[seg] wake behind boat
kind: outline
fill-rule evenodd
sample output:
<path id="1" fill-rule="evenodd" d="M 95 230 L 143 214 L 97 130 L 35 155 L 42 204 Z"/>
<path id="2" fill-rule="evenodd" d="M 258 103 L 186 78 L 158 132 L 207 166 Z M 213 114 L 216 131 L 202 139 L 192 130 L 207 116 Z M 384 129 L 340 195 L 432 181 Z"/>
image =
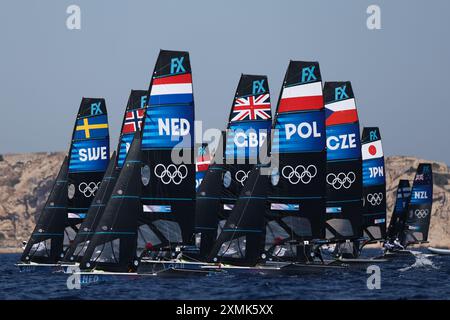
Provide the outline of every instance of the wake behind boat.
<path id="1" fill-rule="evenodd" d="M 431 253 L 441 255 L 450 255 L 450 249 L 436 248 L 432 247 L 428 247 L 428 249 Z"/>

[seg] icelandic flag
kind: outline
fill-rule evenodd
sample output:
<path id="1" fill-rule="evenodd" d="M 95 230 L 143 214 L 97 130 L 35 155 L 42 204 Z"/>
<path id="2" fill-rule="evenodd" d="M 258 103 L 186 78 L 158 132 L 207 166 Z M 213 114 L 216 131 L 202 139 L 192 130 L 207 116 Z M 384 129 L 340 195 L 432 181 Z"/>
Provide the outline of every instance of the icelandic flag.
<path id="1" fill-rule="evenodd" d="M 362 145 L 362 159 L 365 160 L 379 158 L 383 157 L 383 153 L 381 141 L 380 140 L 368 143 Z"/>
<path id="2" fill-rule="evenodd" d="M 323 108 L 322 82 L 317 82 L 310 83 L 304 84 L 300 84 L 284 88 L 282 94 L 278 109 L 278 113 L 296 111 L 315 110 L 319 110 Z"/>
<path id="3" fill-rule="evenodd" d="M 351 98 L 353 99 L 348 99 L 330 103 L 325 105 L 326 117 L 326 126 L 341 124 L 352 123 L 358 121 L 358 117 L 356 108 L 355 99 Z"/>
<path id="4" fill-rule="evenodd" d="M 190 73 L 185 74 L 176 75 L 158 78 L 153 79 L 150 95 L 150 101 L 149 105 L 178 104 L 188 104 L 193 102 L 192 78 Z"/>

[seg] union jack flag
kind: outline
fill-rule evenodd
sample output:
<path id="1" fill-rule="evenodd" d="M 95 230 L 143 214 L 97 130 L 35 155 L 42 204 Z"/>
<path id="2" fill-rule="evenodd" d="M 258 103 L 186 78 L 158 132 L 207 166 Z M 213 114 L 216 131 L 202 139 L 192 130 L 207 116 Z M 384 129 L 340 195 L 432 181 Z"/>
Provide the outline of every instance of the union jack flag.
<path id="1" fill-rule="evenodd" d="M 126 112 L 125 121 L 123 128 L 123 132 L 121 133 L 132 133 L 136 132 L 138 128 L 141 130 L 143 118 L 144 118 L 144 110 L 145 109 L 142 108 L 133 110 Z"/>
<path id="2" fill-rule="evenodd" d="M 255 120 L 259 119 L 266 120 L 271 118 L 271 106 L 269 98 L 269 94 L 263 94 L 261 95 L 253 96 L 237 98 L 233 107 L 232 114 L 231 122 L 235 121 L 250 120 Z"/>

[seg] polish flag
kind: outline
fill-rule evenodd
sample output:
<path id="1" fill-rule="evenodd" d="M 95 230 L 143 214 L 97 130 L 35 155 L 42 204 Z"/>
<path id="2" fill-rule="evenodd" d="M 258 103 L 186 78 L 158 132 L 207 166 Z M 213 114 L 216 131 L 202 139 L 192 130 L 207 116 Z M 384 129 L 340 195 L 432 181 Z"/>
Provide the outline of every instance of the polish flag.
<path id="1" fill-rule="evenodd" d="M 284 88 L 282 94 L 278 109 L 278 113 L 295 111 L 314 110 L 319 110 L 323 108 L 322 82 L 318 82 L 303 84 Z"/>

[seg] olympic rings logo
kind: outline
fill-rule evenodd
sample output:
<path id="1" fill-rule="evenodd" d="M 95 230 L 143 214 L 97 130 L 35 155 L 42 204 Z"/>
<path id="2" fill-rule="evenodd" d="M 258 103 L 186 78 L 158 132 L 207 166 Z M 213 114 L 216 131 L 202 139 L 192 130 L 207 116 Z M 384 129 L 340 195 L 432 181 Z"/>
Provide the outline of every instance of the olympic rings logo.
<path id="1" fill-rule="evenodd" d="M 378 192 L 380 193 L 373 193 L 375 194 L 369 193 L 366 197 L 367 201 L 373 206 L 377 206 L 380 205 L 384 197 L 382 192 Z"/>
<path id="2" fill-rule="evenodd" d="M 415 214 L 417 218 L 422 219 L 426 217 L 429 214 L 429 210 L 427 209 L 417 209 L 414 211 L 414 215 Z"/>
<path id="3" fill-rule="evenodd" d="M 244 170 L 240 170 L 235 173 L 235 178 L 243 187 L 244 185 L 244 183 L 247 179 L 250 172 L 251 171 L 246 172 Z"/>
<path id="4" fill-rule="evenodd" d="M 296 166 L 295 169 L 291 166 L 288 165 L 284 167 L 283 168 L 281 172 L 284 178 L 286 178 L 292 184 L 297 184 L 301 181 L 304 184 L 309 184 L 313 178 L 317 175 L 317 170 L 316 166 L 312 165 L 308 165 L 307 167 L 300 165 Z"/>
<path id="5" fill-rule="evenodd" d="M 327 183 L 332 186 L 333 186 L 334 189 L 338 190 L 342 188 L 349 189 L 356 180 L 356 176 L 354 172 L 351 171 L 346 174 L 347 173 L 340 172 L 339 174 L 329 173 L 326 178 Z"/>
<path id="6" fill-rule="evenodd" d="M 154 174 L 160 179 L 162 183 L 167 185 L 168 184 L 173 183 L 177 185 L 181 184 L 182 181 L 187 177 L 188 171 L 187 167 L 183 164 L 177 167 L 175 164 L 171 164 L 167 166 L 167 168 L 162 164 L 158 164 L 154 169 Z"/>
<path id="7" fill-rule="evenodd" d="M 95 193 L 98 189 L 100 185 L 101 181 L 97 183 L 93 182 L 85 183 L 87 182 L 84 182 L 80 183 L 78 187 L 79 191 L 87 198 L 94 196 L 95 196 Z"/>

